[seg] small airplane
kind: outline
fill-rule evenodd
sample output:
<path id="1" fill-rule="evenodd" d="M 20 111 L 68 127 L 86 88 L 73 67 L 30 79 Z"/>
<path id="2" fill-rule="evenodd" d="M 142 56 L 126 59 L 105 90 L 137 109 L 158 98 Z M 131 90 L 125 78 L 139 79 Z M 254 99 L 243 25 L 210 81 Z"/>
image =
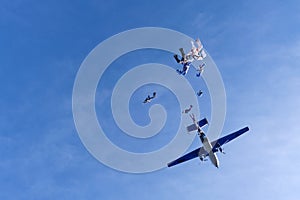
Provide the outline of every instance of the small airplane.
<path id="1" fill-rule="evenodd" d="M 151 98 L 149 94 L 147 97 L 143 102 L 144 103 L 150 103 L 152 99 L 154 99 L 156 96 L 156 92 L 153 92 L 153 96 Z"/>
<path id="2" fill-rule="evenodd" d="M 189 160 L 193 159 L 197 157 L 202 161 L 206 161 L 206 157 L 208 156 L 213 165 L 218 168 L 219 166 L 219 162 L 218 158 L 216 154 L 218 151 L 224 154 L 226 153 L 222 150 L 222 146 L 246 132 L 249 131 L 249 127 L 245 127 L 235 132 L 223 137 L 218 139 L 218 140 L 211 142 L 210 141 L 202 130 L 203 129 L 200 128 L 209 123 L 208 122 L 206 118 L 205 118 L 197 122 L 194 115 L 190 115 L 190 116 L 193 121 L 193 124 L 187 127 L 187 131 L 190 132 L 197 130 L 198 135 L 203 145 L 203 146 L 190 152 L 179 158 L 169 163 L 168 162 L 168 167 L 172 167 L 173 166 Z"/>

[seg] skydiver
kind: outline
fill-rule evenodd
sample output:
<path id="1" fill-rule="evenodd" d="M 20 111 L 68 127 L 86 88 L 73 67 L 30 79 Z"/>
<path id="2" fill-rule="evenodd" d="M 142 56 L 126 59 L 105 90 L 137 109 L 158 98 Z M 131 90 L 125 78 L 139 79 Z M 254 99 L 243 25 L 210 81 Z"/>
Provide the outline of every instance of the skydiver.
<path id="1" fill-rule="evenodd" d="M 143 102 L 144 103 L 150 103 L 152 99 L 154 99 L 156 96 L 156 92 L 153 92 L 153 96 L 151 98 L 149 94 L 147 97 Z"/>
<path id="2" fill-rule="evenodd" d="M 198 39 L 196 39 L 195 42 L 196 43 L 198 47 L 195 46 L 194 41 L 191 41 L 192 47 L 189 53 L 187 54 L 185 54 L 183 48 L 180 48 L 179 50 L 181 53 L 182 58 L 180 59 L 179 60 L 177 53 L 174 57 L 177 63 L 182 63 L 180 64 L 187 62 L 187 61 L 192 62 L 194 60 L 203 60 L 206 56 L 206 54 L 203 48 L 203 46 L 200 40 Z"/>
<path id="3" fill-rule="evenodd" d="M 204 70 L 205 63 L 204 63 L 200 65 L 199 65 L 198 69 L 195 69 L 199 72 L 195 75 L 198 77 L 200 77 L 200 76 Z"/>
<path id="4" fill-rule="evenodd" d="M 197 93 L 197 94 L 199 97 L 203 94 L 202 90 L 199 90 Z"/>
<path id="5" fill-rule="evenodd" d="M 184 75 L 188 72 L 190 65 L 193 60 L 193 59 L 190 55 L 186 55 L 184 52 L 183 48 L 180 48 L 179 50 L 181 53 L 181 59 L 179 59 L 178 55 L 174 55 L 174 57 L 177 63 L 179 63 L 183 65 L 183 69 L 181 70 L 176 69 L 178 73 Z"/>
<path id="6" fill-rule="evenodd" d="M 186 109 L 183 111 L 181 112 L 184 114 L 186 114 L 190 112 L 193 106 L 191 104 L 190 107 Z"/>

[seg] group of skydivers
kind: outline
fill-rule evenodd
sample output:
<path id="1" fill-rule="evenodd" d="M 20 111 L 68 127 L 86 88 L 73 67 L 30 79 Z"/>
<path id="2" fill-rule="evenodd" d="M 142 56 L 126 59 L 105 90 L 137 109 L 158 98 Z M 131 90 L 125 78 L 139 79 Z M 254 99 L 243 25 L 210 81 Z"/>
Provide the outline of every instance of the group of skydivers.
<path id="1" fill-rule="evenodd" d="M 199 39 L 196 39 L 195 42 L 197 46 L 197 47 L 195 46 L 194 41 L 191 41 L 192 47 L 189 53 L 187 54 L 186 55 L 183 48 L 178 49 L 181 53 L 181 58 L 180 60 L 178 55 L 174 55 L 174 57 L 177 63 L 179 63 L 183 65 L 183 69 L 181 70 L 177 70 L 178 73 L 184 75 L 187 73 L 191 64 L 194 60 L 203 60 L 206 56 L 206 54 L 203 48 L 203 46 Z M 197 69 L 198 73 L 197 72 L 196 76 L 199 77 L 203 71 L 205 64 L 206 63 L 202 63 Z"/>
<path id="2" fill-rule="evenodd" d="M 203 60 L 206 56 L 203 46 L 200 40 L 198 39 L 194 40 L 196 41 L 191 41 L 192 47 L 188 54 L 185 53 L 183 48 L 180 48 L 179 50 L 181 54 L 181 58 L 179 58 L 179 55 L 175 54 L 174 57 L 177 63 L 182 64 L 182 70 L 177 69 L 176 71 L 181 75 L 186 75 L 190 67 L 191 63 L 195 60 Z M 204 62 L 196 68 L 197 71 L 196 76 L 199 77 L 203 71 L 205 66 L 205 64 Z M 144 103 L 149 103 L 153 99 L 156 97 L 156 92 L 153 92 L 153 94 L 151 97 L 149 94 L 143 102 Z M 183 113 L 187 113 L 191 110 L 193 106 L 191 104 L 190 107 L 181 112 Z M 200 97 L 203 93 L 200 89 L 196 94 Z M 197 48 L 195 45 L 196 42 Z"/>

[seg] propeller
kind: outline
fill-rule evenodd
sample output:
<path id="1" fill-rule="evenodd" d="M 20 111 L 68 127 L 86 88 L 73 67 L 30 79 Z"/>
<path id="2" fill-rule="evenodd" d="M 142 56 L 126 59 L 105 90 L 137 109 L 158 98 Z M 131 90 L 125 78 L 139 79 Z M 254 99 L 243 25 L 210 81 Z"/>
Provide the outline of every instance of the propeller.
<path id="1" fill-rule="evenodd" d="M 207 159 L 202 155 L 199 157 L 202 162 L 205 161 L 209 160 Z"/>
<path id="2" fill-rule="evenodd" d="M 218 150 L 220 152 L 223 154 L 226 154 L 223 148 L 221 147 L 219 147 Z"/>

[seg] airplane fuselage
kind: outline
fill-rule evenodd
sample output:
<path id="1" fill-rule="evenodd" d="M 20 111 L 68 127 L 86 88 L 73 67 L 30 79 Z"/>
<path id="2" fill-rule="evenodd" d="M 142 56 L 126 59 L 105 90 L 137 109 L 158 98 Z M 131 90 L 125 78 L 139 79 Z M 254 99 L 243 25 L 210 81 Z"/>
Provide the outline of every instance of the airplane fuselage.
<path id="1" fill-rule="evenodd" d="M 197 131 L 201 141 L 203 145 L 204 150 L 208 153 L 209 158 L 213 165 L 218 168 L 219 166 L 219 161 L 216 155 L 212 150 L 213 148 L 210 141 L 209 140 L 204 133 L 200 128 L 198 125 Z M 201 158 L 201 156 L 203 155 L 199 155 L 200 160 Z"/>

